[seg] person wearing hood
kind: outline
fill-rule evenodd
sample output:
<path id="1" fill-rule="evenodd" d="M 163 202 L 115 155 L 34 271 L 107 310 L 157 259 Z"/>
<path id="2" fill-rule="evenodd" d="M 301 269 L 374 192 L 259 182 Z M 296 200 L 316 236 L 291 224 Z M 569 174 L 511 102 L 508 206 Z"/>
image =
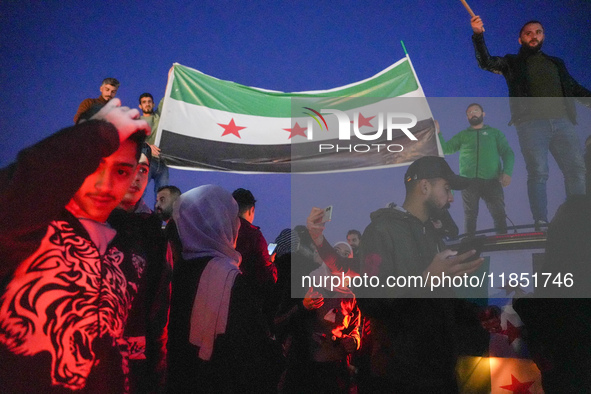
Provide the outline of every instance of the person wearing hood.
<path id="1" fill-rule="evenodd" d="M 182 259 L 175 264 L 173 273 L 168 342 L 169 359 L 168 388 L 170 392 L 193 392 L 197 390 L 205 393 L 272 392 L 276 390 L 276 362 L 273 357 L 271 341 L 262 313 L 253 301 L 253 293 L 240 271 L 241 256 L 235 249 L 239 226 L 238 205 L 230 193 L 219 186 L 205 185 L 193 189 L 181 195 L 174 206 L 173 214 L 182 246 Z"/>
<path id="2" fill-rule="evenodd" d="M 466 340 L 456 319 L 457 313 L 463 313 L 465 307 L 455 300 L 435 297 L 451 297 L 449 289 L 444 289 L 437 295 L 419 287 L 390 287 L 384 286 L 356 288 L 360 309 L 365 316 L 369 317 L 371 333 L 368 340 L 371 350 L 369 388 L 370 392 L 458 392 L 455 371 L 458 349 L 457 339 L 460 334 Z M 381 284 L 386 284 L 390 276 L 418 277 L 427 278 L 444 274 L 451 276 L 468 274 L 480 267 L 483 258 L 467 261 L 475 254 L 474 250 L 458 255 L 450 250 L 444 250 L 440 239 L 430 221 L 440 210 L 448 208 L 453 199 L 452 190 L 460 190 L 469 186 L 470 180 L 455 174 L 442 157 L 426 156 L 417 160 L 409 166 L 404 179 L 406 195 L 403 205 L 379 209 L 371 214 L 371 222 L 363 233 L 362 254 L 362 276 L 377 277 Z M 468 322 L 478 329 L 479 323 L 475 317 Z"/>

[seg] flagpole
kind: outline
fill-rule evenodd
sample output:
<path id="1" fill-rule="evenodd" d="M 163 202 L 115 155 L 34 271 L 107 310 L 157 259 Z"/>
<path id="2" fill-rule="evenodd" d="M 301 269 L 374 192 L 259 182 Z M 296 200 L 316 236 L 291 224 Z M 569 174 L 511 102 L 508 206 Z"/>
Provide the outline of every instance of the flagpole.
<path id="1" fill-rule="evenodd" d="M 467 0 L 460 0 L 468 12 L 471 16 L 471 17 L 475 17 L 476 16 L 475 14 L 470 7 L 466 1 Z"/>
<path id="2" fill-rule="evenodd" d="M 400 42 L 404 51 L 405 54 L 408 58 L 408 53 L 402 40 Z"/>
<path id="3" fill-rule="evenodd" d="M 401 40 L 401 43 L 407 59 L 409 63 L 411 70 L 412 71 L 418 86 L 418 88 L 421 92 L 424 97 L 424 92 L 421 84 L 419 80 L 415 70 L 413 66 L 409 55 L 405 47 L 403 42 Z"/>
<path id="4" fill-rule="evenodd" d="M 175 62 L 169 70 L 167 79 L 167 83 L 164 96 L 162 99 L 163 100 L 163 104 L 161 112 L 157 130 L 152 130 L 152 134 L 157 132 L 157 136 L 155 142 L 154 142 L 156 146 L 160 146 L 162 135 L 162 129 L 163 129 L 162 125 L 165 124 L 165 119 L 169 116 L 166 115 L 165 106 L 166 102 L 171 99 L 169 98 L 172 91 L 172 87 L 174 79 L 174 71 L 175 67 L 181 65 Z"/>

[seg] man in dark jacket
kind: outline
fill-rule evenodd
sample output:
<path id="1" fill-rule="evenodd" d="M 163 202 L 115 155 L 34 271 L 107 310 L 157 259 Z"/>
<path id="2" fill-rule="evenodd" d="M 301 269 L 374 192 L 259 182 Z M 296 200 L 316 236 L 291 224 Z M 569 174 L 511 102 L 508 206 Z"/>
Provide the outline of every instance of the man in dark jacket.
<path id="1" fill-rule="evenodd" d="M 479 16 L 474 16 L 471 21 L 473 32 L 472 38 L 480 68 L 503 75 L 508 85 L 512 118 L 511 123 L 515 124 L 528 174 L 528 195 L 533 218 L 537 228 L 548 223 L 546 184 L 548 177 L 548 166 L 547 157 L 549 149 L 564 175 L 567 196 L 585 193 L 585 168 L 580 144 L 574 129 L 576 122 L 575 98 L 591 108 L 591 91 L 578 84 L 570 75 L 561 59 L 547 55 L 541 51 L 545 36 L 541 23 L 537 21 L 529 21 L 522 27 L 518 40 L 522 48 L 517 55 L 508 54 L 503 57 L 491 56 L 485 44 L 483 22 Z"/>
<path id="2" fill-rule="evenodd" d="M 123 339 L 128 345 L 130 393 L 154 393 L 163 391 L 166 374 L 166 350 L 168 310 L 170 299 L 170 282 L 172 274 L 172 266 L 166 259 L 166 243 L 162 229 L 162 222 L 158 216 L 150 210 L 144 202 L 142 196 L 148 184 L 148 174 L 152 157 L 150 146 L 144 142 L 135 177 L 119 206 L 109 216 L 108 223 L 124 238 L 129 249 L 146 256 L 145 272 L 141 280 L 138 292 L 131 306 Z"/>
<path id="3" fill-rule="evenodd" d="M 88 98 L 82 101 L 74 117 L 74 122 L 75 124 L 79 122 L 82 114 L 86 114 L 87 112 L 91 110 L 95 113 L 101 108 L 108 102 L 116 96 L 120 84 L 118 80 L 114 78 L 105 78 L 102 82 L 100 88 L 101 95 L 97 98 Z"/>
<path id="4" fill-rule="evenodd" d="M 459 255 L 449 250 L 445 250 L 429 219 L 448 206 L 453 200 L 452 189 L 465 189 L 469 184 L 469 179 L 455 175 L 443 158 L 428 156 L 419 159 L 410 165 L 405 176 L 406 196 L 403 205 L 379 209 L 371 214 L 371 222 L 363 234 L 362 253 L 362 275 L 379 278 L 380 286 L 363 289 L 365 298 L 359 298 L 360 309 L 370 320 L 371 333 L 368 340 L 371 347 L 371 390 L 377 392 L 435 392 L 446 393 L 458 391 L 454 368 L 459 345 L 455 339 L 459 334 L 458 314 L 465 316 L 462 310 L 464 305 L 457 300 L 442 299 L 417 284 L 411 285 L 411 277 L 424 279 L 444 274 L 451 277 L 473 272 L 483 263 L 481 258 L 468 262 L 475 250 Z M 407 285 L 391 286 L 390 281 L 394 277 L 408 280 Z M 446 289 L 438 296 L 449 297 L 451 293 Z M 476 319 L 470 322 L 478 328 Z"/>
<path id="5" fill-rule="evenodd" d="M 268 245 L 259 227 L 252 224 L 255 214 L 255 206 L 256 200 L 251 191 L 241 188 L 235 190 L 232 194 L 239 207 L 239 215 L 241 223 L 236 244 L 236 249 L 242 256 L 242 261 L 240 268 L 245 277 L 252 282 L 255 288 L 259 290 L 264 294 L 277 282 L 277 270 L 268 253 Z"/>

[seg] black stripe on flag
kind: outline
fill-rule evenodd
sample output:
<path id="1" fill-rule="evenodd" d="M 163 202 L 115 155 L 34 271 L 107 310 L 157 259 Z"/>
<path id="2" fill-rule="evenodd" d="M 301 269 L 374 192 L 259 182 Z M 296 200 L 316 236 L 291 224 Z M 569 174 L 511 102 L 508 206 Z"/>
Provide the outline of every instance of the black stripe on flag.
<path id="1" fill-rule="evenodd" d="M 209 140 L 177 134 L 168 130 L 163 130 L 160 143 L 162 154 L 168 164 L 175 166 L 208 170 L 239 172 L 291 173 L 337 172 L 360 169 L 368 167 L 393 166 L 411 162 L 425 155 L 438 155 L 436 136 L 433 120 L 429 118 L 418 122 L 410 131 L 419 141 L 412 141 L 400 131 L 390 142 L 386 138 L 384 132 L 382 137 L 375 141 L 365 141 L 353 136 L 347 141 L 338 140 L 310 141 L 276 145 L 251 145 Z M 390 152 L 385 146 L 399 144 L 404 148 L 401 152 Z M 326 149 L 320 152 L 319 147 L 321 143 L 340 147 L 339 151 Z M 351 145 L 351 152 L 346 150 Z M 360 148 L 356 152 L 354 147 Z"/>

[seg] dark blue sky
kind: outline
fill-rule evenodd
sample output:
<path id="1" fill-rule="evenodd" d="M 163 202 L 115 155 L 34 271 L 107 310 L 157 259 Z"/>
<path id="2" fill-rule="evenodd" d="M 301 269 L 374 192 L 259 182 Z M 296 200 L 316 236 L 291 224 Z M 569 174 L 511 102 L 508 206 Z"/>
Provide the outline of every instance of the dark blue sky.
<path id="1" fill-rule="evenodd" d="M 427 97 L 454 97 L 448 104 L 435 100 L 430 105 L 447 139 L 466 126 L 464 106 L 480 97 L 506 97 L 507 89 L 503 77 L 478 69 L 473 54 L 469 16 L 459 0 L 401 1 L 269 1 L 133 2 L 5 1 L 0 4 L 0 97 L 2 141 L 0 145 L 0 166 L 13 162 L 19 150 L 70 124 L 80 102 L 86 97 L 98 97 L 100 82 L 107 76 L 121 80 L 118 96 L 125 105 L 136 106 L 139 95 L 148 90 L 159 100 L 164 93 L 168 70 L 175 61 L 215 77 L 262 88 L 286 91 L 300 91 L 332 88 L 370 77 L 405 56 L 399 41 L 404 41 Z M 290 177 L 281 175 L 245 175 L 179 171 L 171 171 L 171 182 L 186 190 L 204 183 L 217 183 L 231 190 L 240 186 L 251 189 L 259 201 L 255 223 L 262 227 L 267 239 L 273 239 L 282 228 L 290 226 L 290 202 L 293 191 L 293 221 L 301 224 L 312 205 L 335 205 L 334 220 L 327 231 L 332 241 L 342 240 L 347 229 L 355 227 L 362 229 L 369 223 L 369 213 L 390 201 L 403 202 L 402 179 L 404 168 L 322 176 L 297 177 L 292 191 Z M 545 53 L 563 58 L 571 74 L 584 86 L 591 88 L 589 64 L 591 2 L 586 0 L 561 2 L 500 0 L 496 1 L 472 0 L 469 5 L 483 18 L 490 53 L 500 55 L 517 52 L 518 30 L 525 21 L 535 19 L 542 21 L 546 31 Z M 517 224 L 531 221 L 526 194 L 523 162 L 513 127 L 509 127 L 505 100 L 490 101 L 486 122 L 506 133 L 517 157 L 513 184 L 506 189 L 508 214 Z M 562 178 L 552 160 L 549 188 L 551 214 L 564 199 Z M 579 107 L 581 141 L 590 134 L 591 111 Z M 462 202 L 457 200 L 451 211 L 461 228 L 463 221 Z M 492 223 L 484 207 L 478 220 L 481 228 Z M 448 158 L 453 169 L 457 170 L 457 154 Z"/>

